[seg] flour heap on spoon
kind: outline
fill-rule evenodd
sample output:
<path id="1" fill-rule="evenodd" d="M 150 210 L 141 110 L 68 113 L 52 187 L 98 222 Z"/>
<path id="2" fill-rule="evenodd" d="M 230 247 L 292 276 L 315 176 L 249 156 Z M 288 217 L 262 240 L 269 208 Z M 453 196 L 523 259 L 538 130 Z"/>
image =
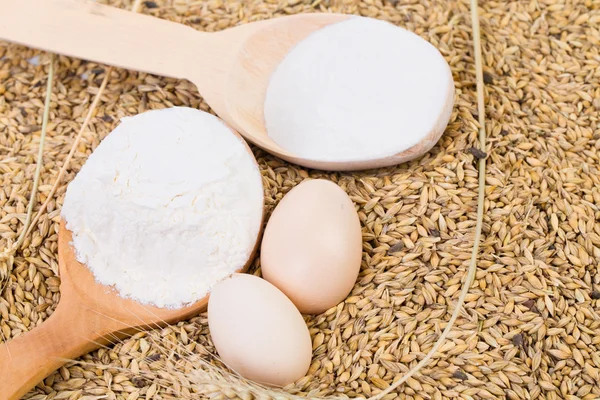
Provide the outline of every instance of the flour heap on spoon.
<path id="1" fill-rule="evenodd" d="M 347 20 L 330 25 L 315 32 L 299 43 L 288 53 L 271 78 L 267 90 L 264 111 L 267 134 L 283 149 L 303 158 L 329 162 L 358 161 L 388 157 L 404 151 L 430 137 L 432 147 L 447 125 L 453 106 L 454 84 L 449 66 L 438 50 L 432 45 L 414 33 L 380 20 L 361 17 L 352 17 Z"/>
<path id="2" fill-rule="evenodd" d="M 196 109 L 176 107 L 157 111 L 151 111 L 123 119 L 120 125 L 104 139 L 92 154 L 68 188 L 62 211 L 67 227 L 72 233 L 77 259 L 88 267 L 100 283 L 114 286 L 121 296 L 158 307 L 177 308 L 203 298 L 215 283 L 243 267 L 247 262 L 256 243 L 262 219 L 263 191 L 260 173 L 253 157 L 241 139 L 236 136 L 216 117 Z"/>

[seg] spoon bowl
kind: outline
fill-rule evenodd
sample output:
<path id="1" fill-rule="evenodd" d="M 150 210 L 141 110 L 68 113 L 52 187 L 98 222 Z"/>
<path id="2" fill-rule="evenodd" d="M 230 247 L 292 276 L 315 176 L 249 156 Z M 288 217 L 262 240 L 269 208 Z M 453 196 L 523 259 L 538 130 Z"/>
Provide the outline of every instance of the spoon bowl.
<path id="1" fill-rule="evenodd" d="M 399 164 L 418 157 L 432 148 L 443 134 L 453 106 L 454 88 L 452 79 L 448 80 L 451 84 L 449 88 L 439 88 L 447 91 L 446 106 L 430 133 L 421 141 L 408 149 L 388 157 L 350 161 L 325 161 L 301 157 L 280 147 L 268 134 L 265 127 L 264 108 L 267 91 L 271 77 L 288 53 L 300 42 L 314 32 L 327 26 L 348 20 L 352 15 L 315 13 L 287 16 L 249 24 L 223 31 L 219 33 L 224 38 L 228 35 L 237 35 L 241 40 L 233 55 L 230 70 L 219 93 L 211 102 L 210 96 L 206 98 L 213 109 L 245 138 L 262 149 L 287 161 L 310 168 L 337 171 L 351 171 L 385 167 Z M 197 87 L 202 88 L 208 86 L 202 80 L 206 75 L 197 78 Z"/>
<path id="2" fill-rule="evenodd" d="M 268 136 L 265 126 L 264 115 L 265 97 L 271 77 L 286 55 L 301 41 L 320 29 L 350 19 L 352 15 L 321 13 L 300 14 L 248 23 L 213 33 L 201 32 L 181 24 L 100 4 L 90 0 L 0 0 L 3 17 L 0 23 L 0 39 L 69 56 L 124 68 L 188 80 L 195 84 L 201 94 L 213 110 L 248 141 L 282 159 L 309 168 L 339 171 L 370 169 L 394 165 L 416 158 L 433 147 L 444 131 L 453 103 L 453 87 L 448 92 L 447 106 L 430 133 L 414 146 L 394 155 L 381 158 L 340 162 L 315 160 L 299 156 L 282 148 Z"/>

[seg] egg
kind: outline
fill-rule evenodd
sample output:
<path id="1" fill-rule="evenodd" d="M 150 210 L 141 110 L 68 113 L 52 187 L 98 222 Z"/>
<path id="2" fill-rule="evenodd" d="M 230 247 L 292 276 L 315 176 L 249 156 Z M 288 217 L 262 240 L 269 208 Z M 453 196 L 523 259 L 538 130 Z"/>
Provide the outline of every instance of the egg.
<path id="1" fill-rule="evenodd" d="M 285 293 L 302 313 L 311 314 L 321 313 L 343 301 L 351 291 L 359 274 L 362 256 L 362 237 L 360 221 L 353 202 L 340 186 L 330 181 L 318 179 L 303 181 L 284 196 L 271 215 L 264 232 L 261 247 L 261 262 L 262 276 Z"/>
<path id="2" fill-rule="evenodd" d="M 290 300 L 277 288 L 263 279 L 249 274 L 236 274 L 216 284 L 211 291 L 208 304 L 208 323 L 211 337 L 220 358 L 228 367 L 243 377 L 265 385 L 284 386 L 297 380 L 305 375 L 310 367 L 312 356 L 312 343 L 308 328 L 301 314 Z"/>

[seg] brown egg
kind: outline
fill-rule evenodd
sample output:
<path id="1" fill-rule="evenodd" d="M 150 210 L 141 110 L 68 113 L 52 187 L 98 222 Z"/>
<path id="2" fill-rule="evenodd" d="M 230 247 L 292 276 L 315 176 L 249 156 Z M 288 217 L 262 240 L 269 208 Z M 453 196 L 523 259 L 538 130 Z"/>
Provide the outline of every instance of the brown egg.
<path id="1" fill-rule="evenodd" d="M 222 361 L 230 368 L 242 376 L 259 383 L 276 386 L 284 386 L 304 376 L 310 367 L 312 356 L 312 343 L 309 331 L 302 316 L 292 302 L 277 288 L 263 279 L 249 274 L 236 274 L 216 284 L 210 294 L 208 306 L 208 321 L 211 338 Z"/>
<path id="2" fill-rule="evenodd" d="M 360 269 L 362 254 L 362 236 L 360 222 L 354 204 L 346 193 L 335 183 L 325 180 L 307 180 L 295 187 L 285 196 L 274 210 L 266 226 L 261 246 L 261 264 L 263 277 L 284 292 L 302 313 L 313 314 L 321 313 L 338 304 L 347 297 L 355 283 Z"/>

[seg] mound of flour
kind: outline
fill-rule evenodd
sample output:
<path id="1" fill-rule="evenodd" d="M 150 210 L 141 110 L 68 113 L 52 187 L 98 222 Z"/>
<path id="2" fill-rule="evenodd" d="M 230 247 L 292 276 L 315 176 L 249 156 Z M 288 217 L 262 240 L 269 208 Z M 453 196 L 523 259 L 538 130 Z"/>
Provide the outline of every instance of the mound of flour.
<path id="1" fill-rule="evenodd" d="M 157 307 L 176 308 L 203 298 L 215 283 L 245 265 L 257 240 L 262 218 L 263 192 L 261 177 L 253 157 L 247 150 L 243 141 L 237 137 L 216 117 L 196 109 L 177 107 L 147 112 L 123 119 L 120 125 L 103 140 L 68 187 L 62 210 L 62 216 L 73 235 L 73 244 L 78 260 L 89 268 L 99 283 L 112 286 L 124 297 Z"/>
<path id="2" fill-rule="evenodd" d="M 282 148 L 306 159 L 335 162 L 367 160 L 395 155 L 419 143 L 431 133 L 442 133 L 449 120 L 453 104 L 454 84 L 449 65 L 434 46 L 414 33 L 381 20 L 362 17 L 352 17 L 347 20 L 330 25 L 313 33 L 299 43 L 287 54 L 270 79 L 266 94 L 264 113 L 267 134 Z"/>

